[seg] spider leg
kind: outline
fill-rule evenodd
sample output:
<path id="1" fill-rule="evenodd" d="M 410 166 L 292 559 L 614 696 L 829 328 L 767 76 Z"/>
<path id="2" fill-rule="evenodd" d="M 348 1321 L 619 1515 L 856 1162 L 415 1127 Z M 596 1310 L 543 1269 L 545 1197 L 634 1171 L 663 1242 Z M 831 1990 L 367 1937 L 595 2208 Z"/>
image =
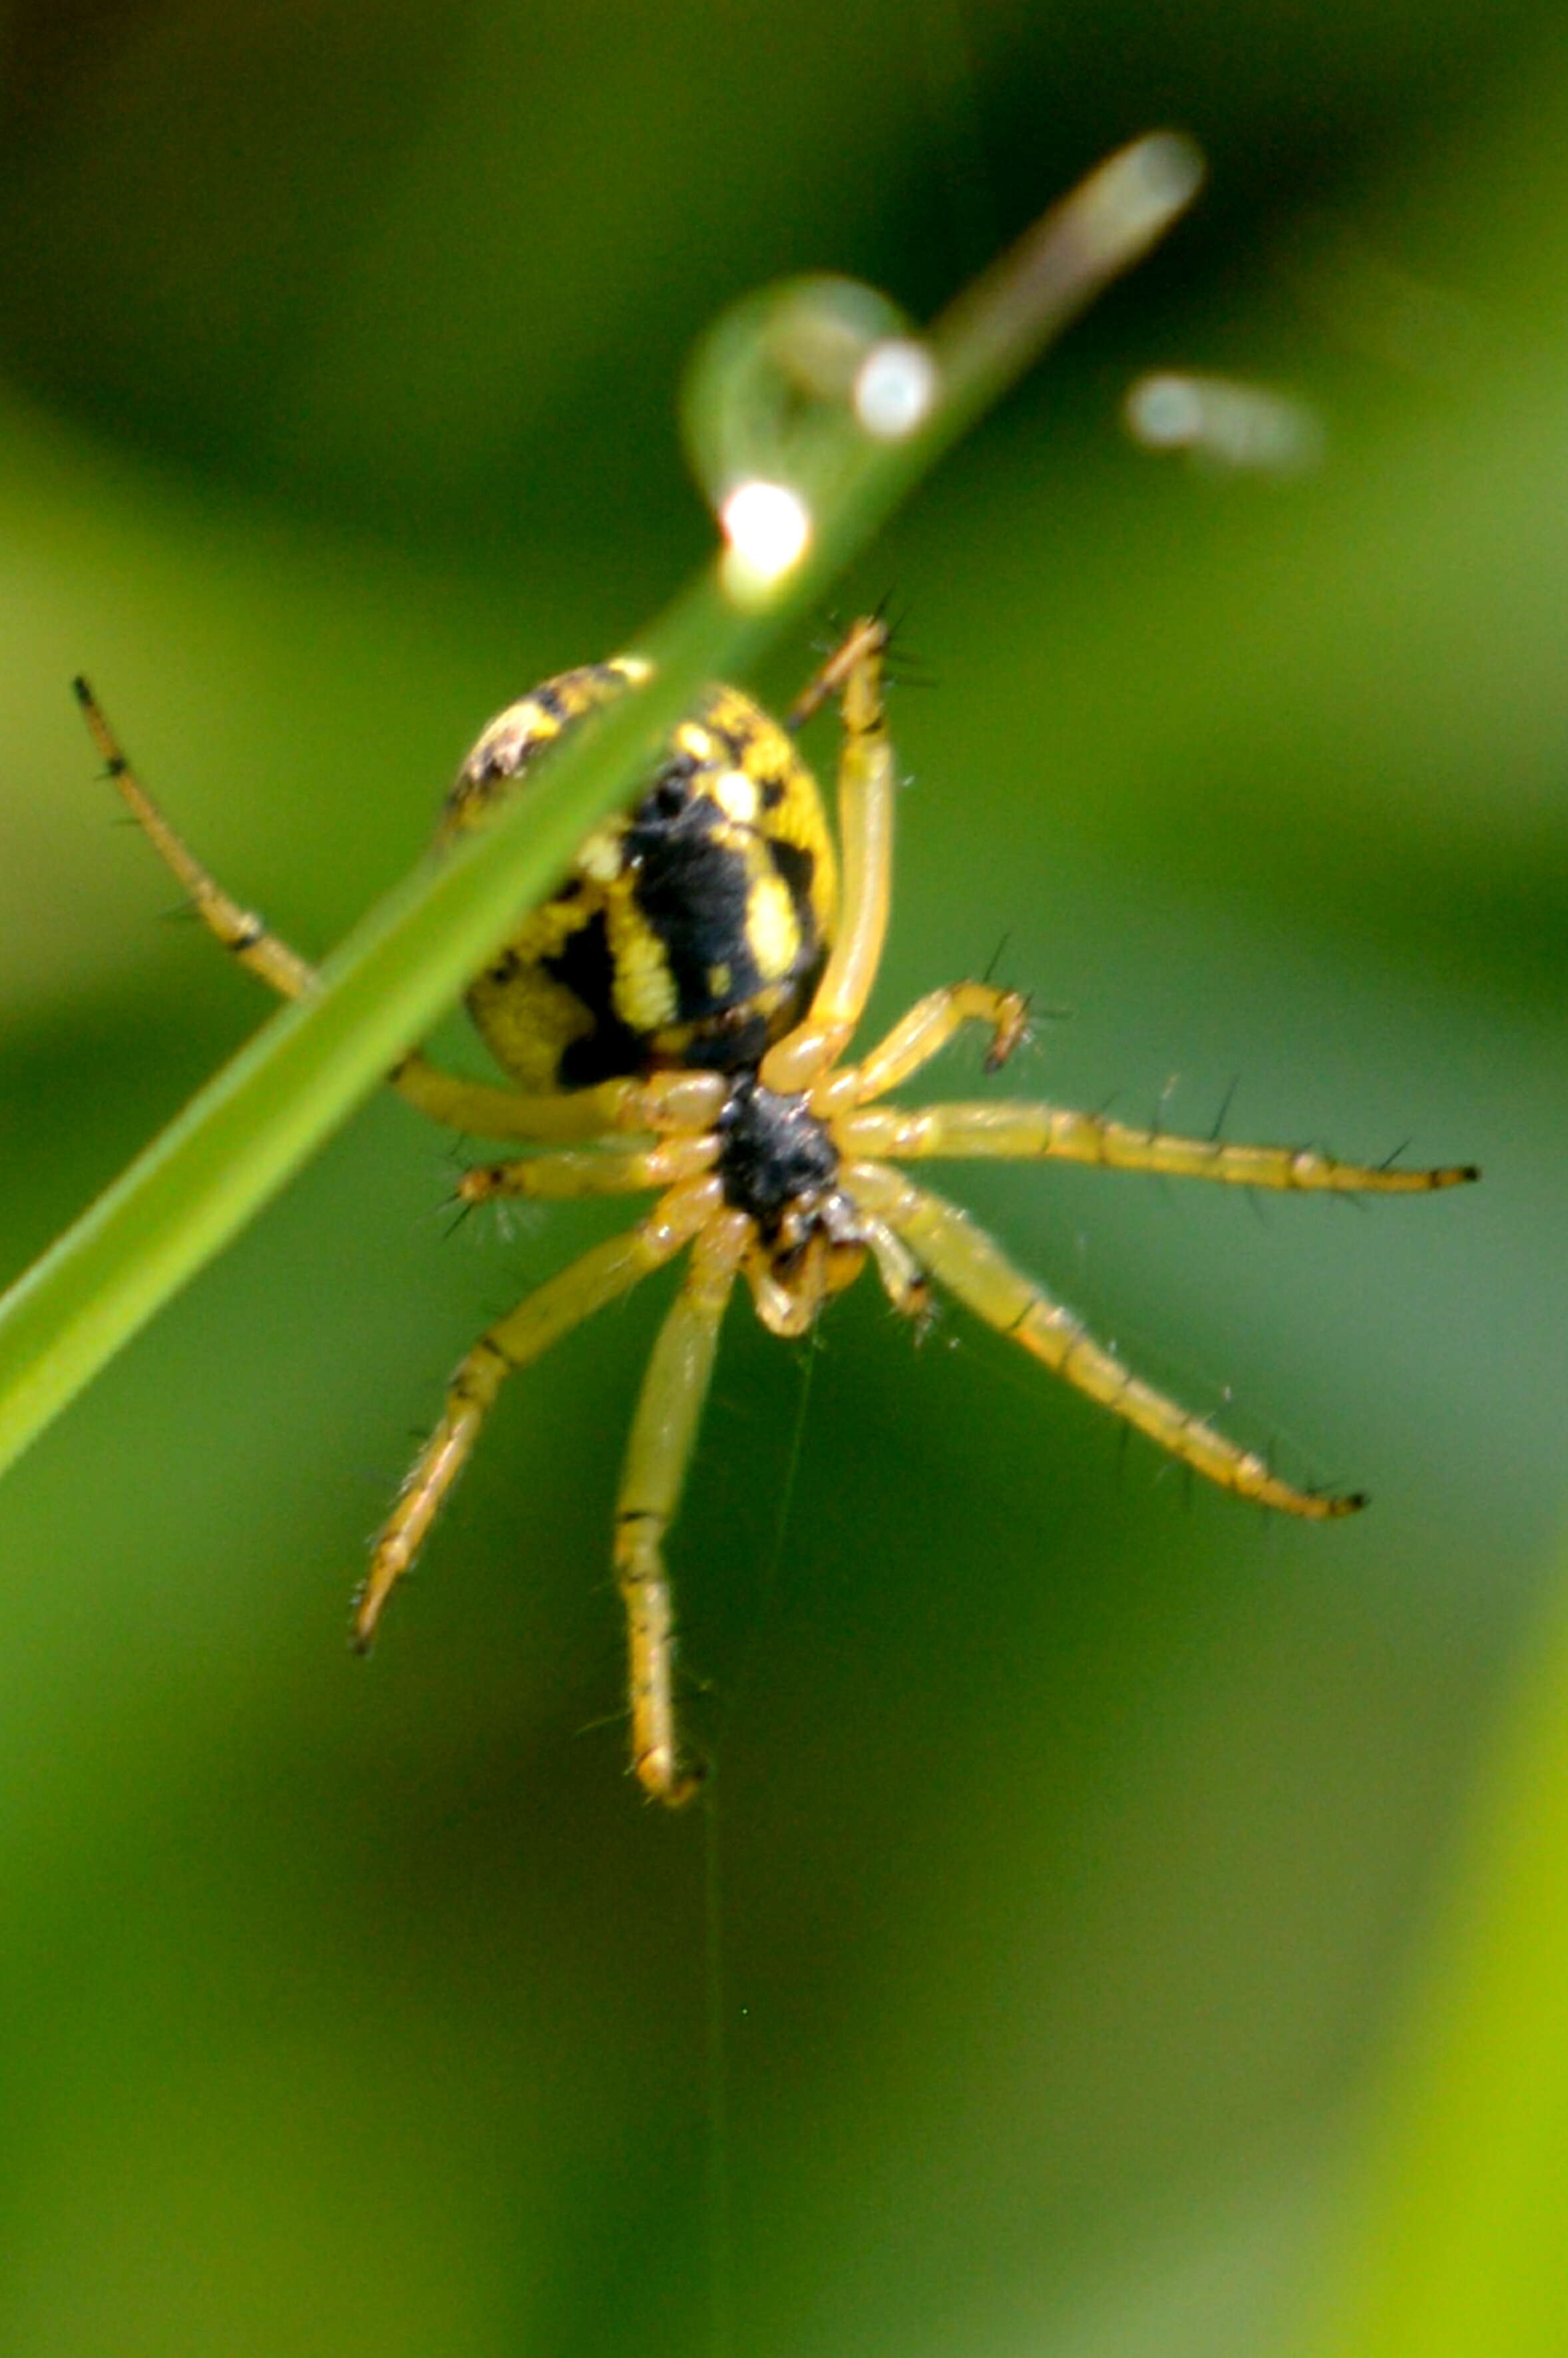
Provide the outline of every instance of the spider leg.
<path id="1" fill-rule="evenodd" d="M 538 1357 L 579 1324 L 677 1253 L 722 1206 L 719 1182 L 700 1178 L 672 1189 L 636 1227 L 600 1244 L 535 1290 L 492 1328 L 467 1353 L 451 1378 L 441 1419 L 408 1475 L 374 1548 L 366 1578 L 356 1599 L 351 1636 L 357 1650 L 367 1651 L 390 1592 L 412 1563 L 443 1500 L 465 1464 L 506 1376 Z"/>
<path id="2" fill-rule="evenodd" d="M 985 1059 L 987 1071 L 997 1071 L 1026 1036 L 1028 1003 L 1022 994 L 982 982 L 962 982 L 936 990 L 915 1003 L 857 1065 L 831 1076 L 833 1103 L 865 1104 L 901 1085 L 935 1056 L 967 1023 L 989 1025 L 993 1036 Z"/>
<path id="3" fill-rule="evenodd" d="M 409 1103 L 437 1123 L 473 1136 L 546 1144 L 568 1144 L 612 1134 L 708 1130 L 719 1118 L 729 1088 L 724 1075 L 705 1071 L 681 1071 L 611 1080 L 580 1090 L 530 1095 L 451 1075 L 416 1050 L 393 1069 L 387 1079 Z"/>
<path id="4" fill-rule="evenodd" d="M 651 1148 L 590 1150 L 552 1152 L 505 1163 L 471 1167 L 464 1172 L 456 1190 L 456 1201 L 469 1207 L 501 1197 L 562 1199 L 615 1195 L 665 1188 L 711 1170 L 720 1154 L 719 1137 L 708 1132 L 696 1136 L 671 1138 Z"/>
<path id="5" fill-rule="evenodd" d="M 893 1307 L 914 1323 L 918 1332 L 924 1332 L 932 1316 L 930 1289 L 917 1260 L 885 1220 L 872 1214 L 862 1214 L 865 1243 L 873 1260 L 885 1292 Z"/>
<path id="6" fill-rule="evenodd" d="M 1201 1178 L 1229 1184 L 1284 1191 L 1400 1194 L 1422 1193 L 1475 1181 L 1481 1174 L 1472 1164 L 1420 1170 L 1346 1163 L 1309 1149 L 1223 1142 L 1210 1138 L 1188 1138 L 1125 1125 L 1098 1115 L 1042 1104 L 1003 1101 L 941 1104 L 914 1110 L 878 1107 L 848 1111 L 834 1121 L 835 1135 L 845 1154 L 904 1160 L 988 1157 L 1067 1161 L 1132 1171 Z"/>
<path id="7" fill-rule="evenodd" d="M 690 1799 L 701 1781 L 701 1770 L 682 1754 L 677 1736 L 673 1686 L 675 1647 L 673 1605 L 663 1553 L 664 1536 L 676 1511 L 710 1379 L 719 1326 L 751 1230 L 747 1217 L 733 1210 L 715 1216 L 696 1238 L 684 1283 L 665 1319 L 648 1365 L 632 1428 L 617 1499 L 613 1548 L 615 1573 L 627 1616 L 632 1765 L 648 1797 L 676 1808 Z"/>
<path id="8" fill-rule="evenodd" d="M 1118 1357 L 1090 1336 L 1081 1321 L 1011 1265 L 989 1238 L 958 1208 L 881 1165 L 860 1163 L 846 1168 L 842 1183 L 854 1200 L 879 1213 L 906 1243 L 925 1269 L 979 1317 L 1199 1474 L 1238 1496 L 1307 1519 L 1328 1519 L 1351 1513 L 1367 1503 L 1362 1494 L 1324 1495 L 1296 1488 L 1274 1476 L 1262 1455 L 1226 1440 L 1199 1417 L 1130 1372 Z"/>
<path id="9" fill-rule="evenodd" d="M 89 731 L 104 763 L 108 776 L 156 851 L 183 887 L 197 914 L 226 950 L 281 996 L 299 998 L 315 980 L 314 970 L 255 914 L 244 909 L 230 896 L 189 849 L 139 780 L 85 679 L 78 676 L 72 686 Z"/>
<path id="10" fill-rule="evenodd" d="M 546 1141 L 587 1139 L 611 1131 L 698 1126 L 702 1120 L 716 1118 L 725 1094 L 721 1077 L 708 1075 L 655 1076 L 648 1081 L 615 1081 L 579 1092 L 534 1097 L 448 1074 L 415 1049 L 387 1076 L 410 1104 L 438 1124 L 478 1136 Z M 73 683 L 85 722 L 116 790 L 154 849 L 182 886 L 197 915 L 234 959 L 285 999 L 299 999 L 315 984 L 318 971 L 259 916 L 235 901 L 189 849 L 141 782 L 85 679 Z"/>
<path id="11" fill-rule="evenodd" d="M 787 1095 L 807 1087 L 837 1060 L 860 1017 L 880 962 L 888 920 L 894 795 L 893 761 L 881 681 L 889 632 L 879 618 L 860 621 L 790 715 L 793 721 L 829 693 L 840 692 L 844 734 L 837 782 L 843 880 L 839 929 L 811 1006 L 802 1023 L 768 1050 L 760 1070 L 764 1087 Z"/>

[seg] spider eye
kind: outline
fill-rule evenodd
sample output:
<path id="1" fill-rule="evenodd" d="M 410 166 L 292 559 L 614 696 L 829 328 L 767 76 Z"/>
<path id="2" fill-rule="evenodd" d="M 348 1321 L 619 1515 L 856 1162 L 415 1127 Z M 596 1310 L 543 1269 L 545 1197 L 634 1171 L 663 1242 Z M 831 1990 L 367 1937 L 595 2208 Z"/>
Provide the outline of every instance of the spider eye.
<path id="1" fill-rule="evenodd" d="M 669 762 L 659 773 L 644 797 L 643 812 L 646 816 L 666 819 L 677 817 L 690 799 L 692 777 L 697 765 L 689 756 L 682 755 Z"/>

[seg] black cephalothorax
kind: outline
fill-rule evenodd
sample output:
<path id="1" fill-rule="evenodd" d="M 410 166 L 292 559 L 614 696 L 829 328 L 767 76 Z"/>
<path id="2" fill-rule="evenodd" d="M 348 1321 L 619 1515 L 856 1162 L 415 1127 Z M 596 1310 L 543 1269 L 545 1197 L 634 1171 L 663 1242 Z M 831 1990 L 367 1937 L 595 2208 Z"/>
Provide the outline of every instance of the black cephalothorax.
<path id="1" fill-rule="evenodd" d="M 763 1086 L 755 1071 L 739 1076 L 716 1126 L 722 1141 L 718 1167 L 728 1204 L 748 1214 L 768 1243 L 778 1236 L 785 1213 L 795 1206 L 821 1224 L 833 1241 L 855 1242 L 853 1209 L 835 1186 L 841 1160 L 825 1124 L 811 1112 L 805 1094 L 782 1095 Z"/>

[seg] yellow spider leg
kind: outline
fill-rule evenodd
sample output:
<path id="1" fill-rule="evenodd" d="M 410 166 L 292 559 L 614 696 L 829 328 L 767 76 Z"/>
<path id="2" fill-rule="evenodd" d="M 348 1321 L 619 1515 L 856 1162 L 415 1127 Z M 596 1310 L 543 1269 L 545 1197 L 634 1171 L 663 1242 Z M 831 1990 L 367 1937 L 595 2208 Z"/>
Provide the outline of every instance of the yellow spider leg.
<path id="1" fill-rule="evenodd" d="M 838 823 L 843 870 L 843 900 L 838 932 L 813 1002 L 803 1022 L 767 1051 L 760 1070 L 764 1087 L 784 1094 L 805 1089 L 834 1063 L 853 1033 L 874 980 L 886 933 L 890 892 L 894 793 L 893 760 L 881 689 L 882 663 L 889 637 L 885 625 L 875 618 L 856 622 L 845 643 L 797 705 L 791 720 L 805 716 L 827 693 L 840 690 L 844 736 L 838 777 Z"/>
<path id="2" fill-rule="evenodd" d="M 701 1770 L 682 1756 L 677 1737 L 673 1684 L 675 1643 L 672 1599 L 663 1555 L 663 1539 L 676 1509 L 711 1375 L 720 1323 L 752 1228 L 744 1214 L 732 1210 L 715 1217 L 695 1240 L 685 1282 L 663 1325 L 648 1367 L 635 1412 L 617 1499 L 613 1549 L 614 1566 L 627 1617 L 632 1765 L 647 1796 L 675 1808 L 691 1799 L 701 1780 Z"/>
<path id="3" fill-rule="evenodd" d="M 672 1138 L 650 1149 L 611 1149 L 554 1152 L 507 1163 L 471 1167 L 463 1174 L 456 1191 L 458 1202 L 470 1206 L 500 1197 L 564 1199 L 663 1189 L 713 1169 L 722 1147 L 718 1136 L 708 1133 L 697 1136 Z"/>
<path id="4" fill-rule="evenodd" d="M 233 901 L 187 848 L 135 774 L 85 679 L 79 676 L 72 685 L 88 729 L 113 784 L 154 848 L 185 890 L 198 915 L 226 950 L 282 996 L 297 999 L 314 981 L 314 970 L 256 914 Z"/>
<path id="5" fill-rule="evenodd" d="M 993 1035 L 984 1061 L 987 1072 L 998 1070 L 1026 1036 L 1028 1003 L 1022 994 L 980 982 L 963 982 L 935 990 L 914 1004 L 858 1065 L 831 1073 L 814 1094 L 813 1109 L 823 1119 L 840 1109 L 864 1104 L 900 1086 L 937 1055 L 967 1023 L 989 1025 Z"/>
<path id="6" fill-rule="evenodd" d="M 981 1320 L 1016 1341 L 1035 1358 L 1217 1485 L 1243 1498 L 1302 1517 L 1319 1520 L 1345 1516 L 1367 1503 L 1363 1494 L 1326 1496 L 1298 1489 L 1274 1476 L 1263 1457 L 1220 1436 L 1201 1419 L 1132 1374 L 1115 1354 L 1091 1337 L 1082 1322 L 1012 1266 L 992 1241 L 957 1207 L 875 1163 L 856 1163 L 844 1171 L 846 1192 L 882 1216 L 931 1273 Z"/>
<path id="7" fill-rule="evenodd" d="M 1095 1115 L 1048 1105 L 1006 1102 L 945 1103 L 914 1110 L 881 1107 L 847 1112 L 835 1122 L 835 1135 L 845 1153 L 902 1160 L 979 1157 L 1051 1159 L 1286 1191 L 1403 1194 L 1426 1192 L 1474 1181 L 1481 1175 L 1475 1165 L 1414 1169 L 1355 1164 L 1307 1149 L 1244 1144 L 1176 1136 L 1134 1128 Z"/>
<path id="8" fill-rule="evenodd" d="M 416 1049 L 387 1077 L 409 1103 L 438 1124 L 481 1136 L 546 1142 L 586 1139 L 611 1131 L 695 1127 L 717 1117 L 726 1092 L 721 1076 L 674 1075 L 642 1082 L 616 1081 L 577 1093 L 533 1097 L 447 1074 Z M 233 900 L 189 849 L 137 777 L 85 679 L 73 684 L 86 723 L 113 784 L 155 849 L 182 886 L 200 920 L 236 960 L 285 998 L 299 999 L 315 982 L 317 970 L 254 914 Z"/>
<path id="9" fill-rule="evenodd" d="M 671 1190 L 637 1227 L 593 1249 L 532 1293 L 483 1336 L 460 1362 L 449 1385 L 441 1419 L 408 1476 L 377 1543 L 354 1609 L 353 1641 L 359 1650 L 367 1650 L 389 1594 L 413 1561 L 440 1505 L 464 1465 L 506 1376 L 538 1357 L 583 1320 L 674 1256 L 723 1205 L 719 1181 L 701 1178 Z"/>
<path id="10" fill-rule="evenodd" d="M 656 1074 L 642 1079 L 614 1079 L 579 1090 L 531 1096 L 448 1074 L 416 1050 L 394 1069 L 387 1079 L 409 1103 L 438 1123 L 476 1136 L 546 1144 L 577 1142 L 612 1133 L 705 1130 L 718 1120 L 729 1090 L 725 1075 L 699 1071 Z"/>
<path id="11" fill-rule="evenodd" d="M 923 1329 L 931 1315 L 930 1290 L 924 1272 L 909 1249 L 883 1219 L 870 1214 L 862 1214 L 865 1243 L 872 1257 L 883 1287 L 893 1307 Z"/>

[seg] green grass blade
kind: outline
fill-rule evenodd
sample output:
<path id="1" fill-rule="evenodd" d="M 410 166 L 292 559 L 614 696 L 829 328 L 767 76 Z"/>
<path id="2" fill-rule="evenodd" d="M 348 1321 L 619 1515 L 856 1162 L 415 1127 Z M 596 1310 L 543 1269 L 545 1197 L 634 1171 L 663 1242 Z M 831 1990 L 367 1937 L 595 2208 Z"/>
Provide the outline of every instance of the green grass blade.
<path id="1" fill-rule="evenodd" d="M 1568 1621 L 1561 1609 L 1507 1724 L 1471 1812 L 1460 1871 L 1432 1968 L 1375 2121 L 1323 2323 L 1303 2358 L 1558 2358 L 1568 2343 Z"/>

